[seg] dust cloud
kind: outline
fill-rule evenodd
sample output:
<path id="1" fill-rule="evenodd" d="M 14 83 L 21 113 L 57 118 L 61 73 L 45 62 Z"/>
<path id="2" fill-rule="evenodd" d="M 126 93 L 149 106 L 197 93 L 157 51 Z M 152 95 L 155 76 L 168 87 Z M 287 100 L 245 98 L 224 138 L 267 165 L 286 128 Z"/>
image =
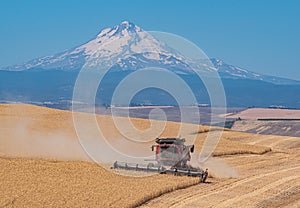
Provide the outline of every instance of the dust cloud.
<path id="1" fill-rule="evenodd" d="M 234 168 L 229 166 L 225 161 L 219 158 L 211 157 L 210 157 L 203 163 L 199 163 L 198 157 L 196 155 L 192 155 L 192 157 L 190 163 L 192 166 L 196 167 L 200 167 L 200 168 L 205 170 L 207 167 L 209 174 L 209 176 L 217 178 L 236 178 L 238 177 L 238 173 Z"/>
<path id="2" fill-rule="evenodd" d="M 142 163 L 144 159 L 154 155 L 151 151 L 151 142 L 147 143 L 140 143 L 132 141 L 129 141 L 123 137 L 114 135 L 113 138 L 106 138 L 100 139 L 97 128 L 90 129 L 88 124 L 86 128 L 85 137 L 79 140 L 76 134 L 72 134 L 67 129 L 65 132 L 63 128 L 52 130 L 47 129 L 42 129 L 43 125 L 39 124 L 37 126 L 38 121 L 34 118 L 22 117 L 5 122 L 0 128 L 1 133 L 0 138 L 0 156 L 21 157 L 38 158 L 58 160 L 94 161 L 100 164 L 105 163 L 111 163 L 117 161 L 125 161 L 135 163 Z M 108 135 L 111 132 L 107 132 Z"/>
<path id="3" fill-rule="evenodd" d="M 88 161 L 89 159 L 81 147 L 77 139 L 69 136 L 65 133 L 61 131 L 49 132 L 41 132 L 37 130 L 33 131 L 30 130 L 30 124 L 35 121 L 28 119 L 20 119 L 15 125 L 3 125 L 7 127 L 2 128 L 2 132 L 0 136 L 0 154 L 6 156 L 29 157 L 38 158 L 42 158 L 58 160 L 79 160 Z"/>

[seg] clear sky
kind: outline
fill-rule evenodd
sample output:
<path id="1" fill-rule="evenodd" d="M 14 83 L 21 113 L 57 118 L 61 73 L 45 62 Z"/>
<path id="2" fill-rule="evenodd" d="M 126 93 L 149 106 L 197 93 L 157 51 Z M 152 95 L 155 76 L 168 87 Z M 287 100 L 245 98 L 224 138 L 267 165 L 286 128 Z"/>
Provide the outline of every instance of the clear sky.
<path id="1" fill-rule="evenodd" d="M 196 0 L 184 0 L 178 1 L 172 0 L 62 0 L 0 0 L 0 66 L 4 66 L 16 64 L 45 55 L 51 55 L 62 50 L 80 45 L 93 38 L 101 29 L 114 26 L 125 20 L 131 21 L 146 30 L 164 31 L 180 35 L 195 43 L 210 57 L 216 57 L 222 59 L 227 63 L 239 66 L 255 72 L 272 75 L 291 78 L 300 80 L 300 69 L 299 65 L 300 57 L 300 1 L 296 0 Z"/>

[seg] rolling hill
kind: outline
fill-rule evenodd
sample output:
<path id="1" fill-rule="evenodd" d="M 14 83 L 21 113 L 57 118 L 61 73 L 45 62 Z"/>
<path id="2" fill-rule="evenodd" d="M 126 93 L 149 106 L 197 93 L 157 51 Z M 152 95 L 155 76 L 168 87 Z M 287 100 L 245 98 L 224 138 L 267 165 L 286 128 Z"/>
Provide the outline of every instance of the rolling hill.
<path id="1" fill-rule="evenodd" d="M 257 207 L 297 207 L 299 203 L 299 153 L 300 143 L 299 138 L 289 137 L 260 135 L 228 131 L 223 132 L 223 136 L 214 153 L 215 157 L 203 165 L 209 168 L 210 176 L 207 184 L 199 184 L 199 179 L 176 176 L 157 175 L 144 177 L 132 177 L 117 175 L 107 169 L 112 163 L 99 165 L 90 161 L 79 144 L 72 120 L 72 112 L 21 104 L 12 105 L 0 105 L 0 129 L 2 133 L 0 137 L 0 192 L 1 196 L 0 205 L 6 207 L 29 207 L 53 206 L 76 207 L 92 207 L 96 206 L 115 207 L 134 207 L 138 205 L 145 207 L 166 207 L 209 206 L 236 207 L 244 206 Z M 207 135 L 209 127 L 186 124 L 188 127 L 183 136 L 189 139 L 192 135 L 196 135 L 195 146 L 196 152 L 200 152 L 203 142 Z M 111 117 L 98 115 L 97 119 L 105 134 L 112 135 L 109 141 L 122 140 L 120 133 L 115 127 Z M 161 136 L 175 137 L 180 123 L 168 122 Z M 132 119 L 133 124 L 140 130 L 147 130 L 150 126 L 150 121 L 145 119 Z M 147 143 L 144 151 L 150 151 Z M 125 118 L 116 118 L 123 122 Z M 97 136 L 92 138 L 97 141 Z"/>

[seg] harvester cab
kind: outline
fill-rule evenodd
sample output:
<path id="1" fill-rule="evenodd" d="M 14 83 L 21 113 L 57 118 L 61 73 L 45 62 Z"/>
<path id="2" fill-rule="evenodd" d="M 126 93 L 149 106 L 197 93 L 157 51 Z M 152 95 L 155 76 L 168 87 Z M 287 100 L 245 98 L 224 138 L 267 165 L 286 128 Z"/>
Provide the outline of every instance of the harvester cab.
<path id="1" fill-rule="evenodd" d="M 185 143 L 185 139 L 183 138 L 158 138 L 154 141 L 158 144 L 152 146 L 152 151 L 156 150 L 155 151 L 155 159 L 158 164 L 162 166 L 183 167 L 187 167 L 187 162 L 190 161 L 191 157 L 191 153 L 193 153 L 194 149 L 194 145 L 187 146 L 183 143 Z"/>

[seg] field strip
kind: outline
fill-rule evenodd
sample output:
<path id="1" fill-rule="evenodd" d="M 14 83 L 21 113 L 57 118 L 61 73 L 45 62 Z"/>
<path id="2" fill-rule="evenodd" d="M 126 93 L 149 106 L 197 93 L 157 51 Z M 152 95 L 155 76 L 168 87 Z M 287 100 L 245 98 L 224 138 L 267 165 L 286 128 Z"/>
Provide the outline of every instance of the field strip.
<path id="1" fill-rule="evenodd" d="M 256 144 L 265 145 L 261 143 L 266 142 L 270 140 L 278 139 L 279 136 L 280 138 L 280 141 L 284 140 L 288 140 L 293 139 L 295 138 L 292 138 L 284 136 L 281 137 L 278 135 L 274 135 L 276 136 L 270 135 L 259 134 L 257 135 L 263 136 L 263 135 L 267 137 L 263 138 L 259 138 L 258 140 L 250 142 L 247 142 L 247 144 L 255 145 Z"/>
<path id="2" fill-rule="evenodd" d="M 287 205 L 281 206 L 281 208 L 299 208 L 299 200 L 295 200 L 295 201 Z"/>
<path id="3" fill-rule="evenodd" d="M 238 167 L 242 167 L 255 164 L 256 165 L 265 164 L 263 163 L 267 163 L 270 161 L 267 161 L 263 160 L 265 161 L 260 161 L 250 162 L 238 165 L 233 166 L 237 168 Z"/>
<path id="4" fill-rule="evenodd" d="M 282 143 L 286 141 L 297 141 L 297 139 L 293 138 L 284 138 L 286 139 L 279 140 L 274 142 L 268 145 L 272 147 L 273 147 L 277 145 L 278 144 Z"/>
<path id="5" fill-rule="evenodd" d="M 267 163 L 271 162 L 268 160 L 263 159 L 255 161 L 244 162 L 240 164 L 235 164 L 233 165 L 235 168 L 240 167 L 251 165 L 258 165 L 266 163 Z M 282 161 L 288 160 L 286 158 L 282 157 L 278 158 L 276 158 L 277 162 Z M 251 157 L 250 155 L 249 157 Z"/>
<path id="6" fill-rule="evenodd" d="M 273 136 L 267 135 L 270 136 L 262 139 L 259 139 L 259 140 L 252 142 L 247 142 L 247 144 L 254 145 L 258 144 L 264 146 L 273 147 L 274 145 L 275 144 L 286 141 L 297 141 L 297 138 L 295 137 L 289 137 L 283 136 L 279 138 L 281 139 L 280 140 L 276 139 L 277 137 L 278 139 L 279 135 L 275 137 L 275 140 Z M 276 141 L 270 144 L 264 144 L 263 142 L 269 141 L 270 140 L 274 140 Z"/>
<path id="7" fill-rule="evenodd" d="M 245 199 L 256 196 L 265 192 L 280 185 L 292 180 L 299 178 L 300 176 L 290 176 L 274 182 L 267 185 L 262 188 L 255 190 L 255 192 L 252 192 L 245 194 L 241 196 L 240 195 L 221 202 L 216 205 L 215 208 L 230 207 L 234 204 Z"/>
<path id="8" fill-rule="evenodd" d="M 247 144 L 253 145 L 260 144 L 263 142 L 264 142 L 274 139 L 274 138 L 270 136 L 270 137 L 263 138 L 256 141 L 251 142 L 247 142 Z"/>
<path id="9" fill-rule="evenodd" d="M 186 206 L 186 202 L 193 202 L 199 200 L 199 198 L 207 197 L 212 195 L 217 194 L 224 191 L 235 188 L 241 185 L 264 177 L 273 175 L 281 173 L 288 171 L 299 169 L 300 167 L 295 167 L 287 169 L 277 171 L 275 172 L 271 172 L 263 174 L 249 178 L 246 178 L 238 181 L 233 184 L 232 183 L 228 184 L 226 184 L 224 188 L 223 188 L 218 191 L 214 191 L 205 195 L 201 189 L 200 192 L 194 193 L 189 193 L 184 196 L 186 197 L 180 197 L 172 200 L 175 200 L 173 204 L 169 207 L 184 207 Z"/>

